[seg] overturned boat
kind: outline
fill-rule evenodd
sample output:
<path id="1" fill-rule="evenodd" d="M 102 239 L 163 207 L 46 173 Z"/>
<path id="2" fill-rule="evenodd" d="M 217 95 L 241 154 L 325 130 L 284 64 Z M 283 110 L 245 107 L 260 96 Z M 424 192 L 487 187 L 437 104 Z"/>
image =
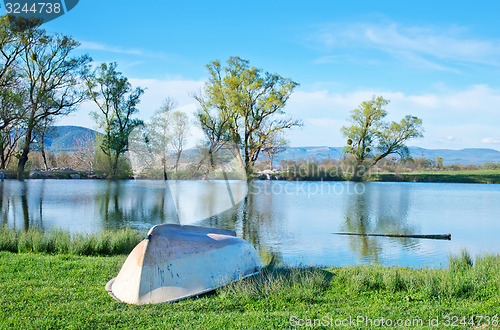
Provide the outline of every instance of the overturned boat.
<path id="1" fill-rule="evenodd" d="M 126 260 L 117 277 L 108 282 L 106 289 L 111 296 L 119 301 L 131 304 L 142 304 L 172 302 L 211 291 L 222 286 L 256 274 L 260 271 L 260 262 L 253 246 L 245 240 L 237 237 L 234 231 L 226 229 L 170 224 L 155 225 L 149 231 L 146 238 L 135 247 Z"/>

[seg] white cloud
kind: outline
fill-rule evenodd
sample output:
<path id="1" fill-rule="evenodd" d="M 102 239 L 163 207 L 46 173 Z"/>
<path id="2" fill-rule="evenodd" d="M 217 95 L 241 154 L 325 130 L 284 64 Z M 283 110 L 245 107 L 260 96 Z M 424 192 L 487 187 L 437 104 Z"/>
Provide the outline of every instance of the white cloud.
<path id="1" fill-rule="evenodd" d="M 389 113 L 387 120 L 399 120 L 409 113 L 422 119 L 425 131 L 423 139 L 415 140 L 409 144 L 430 148 L 449 148 L 458 149 L 470 147 L 483 147 L 486 143 L 491 147 L 500 148 L 498 133 L 498 106 L 500 102 L 500 91 L 484 85 L 476 85 L 460 90 L 447 89 L 438 85 L 433 92 L 422 94 L 407 94 L 395 91 L 373 90 L 363 90 L 345 93 L 333 93 L 326 89 L 314 85 L 309 91 L 299 90 L 292 95 L 286 107 L 286 112 L 296 118 L 304 120 L 304 128 L 289 131 L 288 137 L 292 146 L 320 145 L 341 146 L 345 143 L 339 128 L 347 124 L 350 111 L 363 102 L 380 95 L 391 101 L 387 108 Z M 200 90 L 203 86 L 203 81 L 176 79 L 129 79 L 133 86 L 147 87 L 138 107 L 140 111 L 139 117 L 147 121 L 161 105 L 165 97 L 169 96 L 177 100 L 180 108 L 194 119 L 196 105 L 189 93 Z M 58 125 L 78 125 L 96 129 L 96 125 L 88 114 L 97 108 L 88 101 L 75 115 L 59 120 Z M 197 132 L 195 137 L 202 137 Z"/>
<path id="2" fill-rule="evenodd" d="M 459 149 L 469 147 L 481 147 L 484 143 L 484 136 L 498 136 L 497 108 L 500 103 L 500 90 L 493 89 L 485 85 L 477 85 L 461 90 L 451 90 L 440 87 L 431 93 L 421 94 L 407 94 L 400 92 L 377 90 L 366 90 L 347 93 L 332 93 L 325 89 L 307 92 L 299 91 L 293 94 L 287 106 L 287 112 L 298 118 L 303 119 L 305 124 L 303 129 L 290 134 L 291 144 L 295 146 L 310 145 L 319 145 L 340 146 L 344 144 L 344 139 L 340 133 L 340 127 L 346 124 L 351 110 L 357 107 L 361 102 L 369 100 L 375 95 L 380 95 L 391 101 L 387 107 L 389 114 L 386 120 L 394 120 L 398 121 L 407 114 L 411 114 L 423 119 L 424 139 L 414 140 L 410 144 L 431 148 L 450 148 Z"/>
<path id="3" fill-rule="evenodd" d="M 329 24 L 316 31 L 307 38 L 310 45 L 320 50 L 329 52 L 343 48 L 375 49 L 380 52 L 385 53 L 396 59 L 410 62 L 419 67 L 425 67 L 436 70 L 456 71 L 456 69 L 450 66 L 450 61 L 456 64 L 465 64 L 469 63 L 500 66 L 500 40 L 475 38 L 469 37 L 466 29 L 454 26 L 440 27 L 436 26 L 420 27 L 406 26 L 392 22 L 385 22 L 377 24 L 356 23 L 352 24 Z M 322 56 L 316 62 L 325 62 L 338 59 L 331 56 Z"/>
<path id="4" fill-rule="evenodd" d="M 488 144 L 500 144 L 500 137 L 486 137 L 488 138 L 484 138 L 480 141 L 483 143 Z"/>
<path id="5" fill-rule="evenodd" d="M 160 108 L 164 99 L 168 96 L 177 101 L 179 107 L 184 107 L 185 112 L 194 112 L 196 107 L 194 100 L 189 94 L 200 89 L 203 85 L 203 81 L 185 80 L 178 79 L 172 80 L 146 79 L 128 79 L 133 87 L 141 86 L 146 89 L 138 106 L 139 112 L 138 116 L 143 119 L 147 120 L 152 117 L 155 111 Z M 72 125 L 83 126 L 97 130 L 97 126 L 89 114 L 92 111 L 98 110 L 95 104 L 89 101 L 81 105 L 78 111 L 71 115 L 60 119 L 57 124 L 60 125 Z"/>

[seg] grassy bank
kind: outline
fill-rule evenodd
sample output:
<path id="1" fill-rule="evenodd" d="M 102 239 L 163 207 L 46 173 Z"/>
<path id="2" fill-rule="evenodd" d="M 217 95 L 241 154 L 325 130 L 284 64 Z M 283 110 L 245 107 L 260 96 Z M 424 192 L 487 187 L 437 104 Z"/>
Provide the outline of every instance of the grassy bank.
<path id="1" fill-rule="evenodd" d="M 475 183 L 500 184 L 500 171 L 496 170 L 487 171 L 485 170 L 479 170 L 477 171 L 454 171 L 432 172 L 400 173 L 402 174 L 386 173 L 374 174 L 369 177 L 369 180 L 374 181 L 407 182 L 433 182 L 456 183 Z"/>
<path id="2" fill-rule="evenodd" d="M 112 256 L 104 257 L 0 252 L 0 328 L 138 328 L 192 328 L 209 329 L 232 328 L 286 328 L 320 319 L 323 323 L 354 319 L 364 317 L 364 322 L 356 324 L 358 328 L 367 328 L 366 322 L 383 318 L 387 320 L 407 319 L 415 325 L 428 325 L 430 319 L 438 317 L 441 327 L 446 323 L 446 316 L 465 316 L 469 322 L 471 316 L 489 316 L 492 323 L 500 305 L 500 256 L 487 256 L 477 259 L 473 265 L 468 255 L 450 259 L 450 269 L 415 269 L 374 266 L 342 267 L 325 269 L 272 267 L 266 269 L 258 276 L 229 286 L 211 294 L 174 303 L 138 306 L 128 305 L 114 301 L 104 290 L 106 282 L 117 274 L 126 256 Z M 483 318 L 481 325 L 487 321 Z"/>
<path id="3" fill-rule="evenodd" d="M 454 183 L 473 183 L 500 184 L 500 170 L 471 170 L 467 171 L 431 171 L 419 172 L 397 173 L 375 173 L 364 176 L 364 179 L 368 181 L 403 182 L 431 182 Z M 264 180 L 308 181 L 344 181 L 349 180 L 350 174 L 347 173 L 339 174 L 333 170 L 330 175 L 328 171 L 319 171 L 308 173 L 291 174 L 286 172 L 279 172 L 268 174 L 261 174 L 257 179 Z"/>
<path id="4" fill-rule="evenodd" d="M 143 239 L 145 235 L 129 228 L 114 230 L 106 230 L 102 231 L 98 234 L 76 234 L 72 235 L 67 231 L 56 229 L 46 232 L 36 228 L 30 228 L 26 231 L 13 229 L 3 225 L 0 229 L 0 251 L 8 251 L 16 253 L 32 252 L 37 253 L 60 254 L 87 255 L 106 255 L 127 254 Z"/>

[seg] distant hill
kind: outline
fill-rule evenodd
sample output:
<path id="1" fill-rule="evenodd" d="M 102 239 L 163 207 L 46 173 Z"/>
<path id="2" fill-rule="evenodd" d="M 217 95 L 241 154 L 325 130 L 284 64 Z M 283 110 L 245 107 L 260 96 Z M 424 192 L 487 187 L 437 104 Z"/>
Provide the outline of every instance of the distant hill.
<path id="1" fill-rule="evenodd" d="M 410 153 L 413 158 L 419 158 L 423 157 L 428 159 L 435 160 L 438 156 L 443 158 L 443 163 L 449 165 L 459 163 L 465 165 L 471 164 L 480 165 L 486 162 L 500 162 L 500 151 L 492 149 L 480 148 L 471 148 L 458 150 L 446 149 L 428 149 L 417 147 L 409 147 Z M 324 159 L 333 159 L 337 160 L 343 158 L 342 147 L 333 147 L 319 146 L 317 147 L 290 147 L 275 156 L 274 162 L 277 164 L 282 160 L 289 159 L 297 160 L 304 159 L 315 159 L 320 161 Z"/>
<path id="2" fill-rule="evenodd" d="M 458 150 L 446 149 L 428 149 L 417 147 L 410 147 L 410 152 L 412 157 L 417 158 L 423 157 L 428 159 L 435 160 L 438 156 L 444 158 L 444 164 L 448 165 L 458 163 L 466 165 L 469 164 L 480 165 L 486 162 L 500 163 L 500 151 L 492 149 L 480 148 L 471 148 Z M 101 134 L 94 130 L 77 126 L 56 126 L 54 131 L 46 140 L 47 149 L 56 153 L 63 152 L 70 152 L 75 150 L 77 141 L 90 138 L 94 139 Z M 341 159 L 343 155 L 341 147 L 313 146 L 311 147 L 290 147 L 275 156 L 275 163 L 278 164 L 281 160 L 288 159 L 298 160 L 303 159 L 315 159 L 320 161 L 324 159 Z M 262 160 L 267 158 L 263 154 L 261 158 Z M 190 151 L 186 150 L 185 154 L 189 155 Z"/>
<path id="3" fill-rule="evenodd" d="M 66 152 L 71 152 L 75 150 L 77 145 L 77 141 L 81 141 L 91 139 L 95 140 L 100 133 L 96 131 L 84 127 L 76 126 L 55 126 L 53 131 L 48 134 L 45 141 L 46 149 L 55 153 Z"/>

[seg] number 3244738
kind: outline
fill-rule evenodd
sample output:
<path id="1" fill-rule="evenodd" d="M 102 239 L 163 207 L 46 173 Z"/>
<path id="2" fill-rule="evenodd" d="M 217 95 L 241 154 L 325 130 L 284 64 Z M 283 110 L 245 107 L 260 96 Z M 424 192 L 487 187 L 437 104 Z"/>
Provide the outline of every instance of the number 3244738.
<path id="1" fill-rule="evenodd" d="M 36 14 L 50 14 L 54 13 L 56 14 L 61 13 L 62 9 L 60 3 L 56 2 L 57 3 L 45 2 L 39 2 L 29 5 L 26 3 L 23 5 L 19 3 L 6 3 L 5 6 L 7 14 L 27 14 L 31 13 Z"/>

